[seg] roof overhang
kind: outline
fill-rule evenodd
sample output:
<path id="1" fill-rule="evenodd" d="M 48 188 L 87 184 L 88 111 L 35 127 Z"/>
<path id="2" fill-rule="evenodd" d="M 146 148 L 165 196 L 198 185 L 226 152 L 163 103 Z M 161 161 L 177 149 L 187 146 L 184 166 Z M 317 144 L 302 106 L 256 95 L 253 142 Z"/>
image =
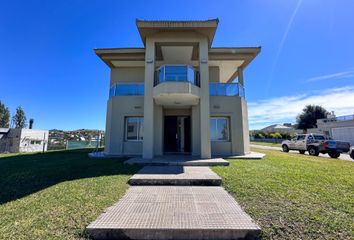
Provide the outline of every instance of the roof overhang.
<path id="1" fill-rule="evenodd" d="M 209 66 L 216 66 L 220 68 L 220 78 L 221 82 L 231 82 L 238 76 L 240 68 L 245 69 L 250 62 L 258 55 L 261 49 L 260 47 L 246 47 L 242 48 L 209 48 Z M 145 67 L 145 48 L 106 48 L 104 49 L 95 49 L 95 53 L 111 68 L 120 67 Z M 191 53 L 191 64 L 197 66 L 198 64 L 198 59 L 195 54 Z M 157 61 L 164 61 L 158 57 L 158 51 L 157 53 Z"/>
<path id="2" fill-rule="evenodd" d="M 137 19 L 136 24 L 142 40 L 145 46 L 147 36 L 153 34 L 160 32 L 167 32 L 190 31 L 199 33 L 208 37 L 209 47 L 211 46 L 216 30 L 219 21 L 218 19 L 214 19 L 199 21 L 153 21 L 141 20 Z"/>
<path id="3" fill-rule="evenodd" d="M 209 49 L 209 65 L 214 62 L 220 62 L 220 71 L 224 73 L 226 77 L 221 77 L 222 82 L 230 82 L 234 80 L 239 74 L 240 69 L 245 69 L 252 60 L 258 55 L 261 50 L 261 47 L 249 47 L 235 48 L 230 47 L 226 48 L 213 48 Z M 221 69 L 222 66 L 225 69 Z"/>
<path id="4" fill-rule="evenodd" d="M 131 63 L 135 63 L 132 65 L 139 65 L 144 66 L 145 62 L 145 49 L 143 48 L 106 48 L 102 49 L 94 49 L 95 53 L 110 67 L 113 68 L 121 66 L 124 67 L 131 65 Z M 114 64 L 117 63 L 119 64 Z"/>

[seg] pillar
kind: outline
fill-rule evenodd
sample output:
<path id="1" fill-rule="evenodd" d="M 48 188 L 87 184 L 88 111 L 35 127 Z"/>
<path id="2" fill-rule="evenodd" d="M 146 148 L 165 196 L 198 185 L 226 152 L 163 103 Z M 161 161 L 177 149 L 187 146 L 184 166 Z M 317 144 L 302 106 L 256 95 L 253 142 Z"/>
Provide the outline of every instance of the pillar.
<path id="1" fill-rule="evenodd" d="M 209 91 L 209 77 L 208 54 L 208 42 L 206 37 L 199 42 L 199 57 L 200 79 L 200 86 L 201 90 L 200 99 L 200 144 L 201 158 L 210 158 L 211 156 L 210 130 L 210 114 Z"/>
<path id="2" fill-rule="evenodd" d="M 144 91 L 144 126 L 143 149 L 143 158 L 149 159 L 153 158 L 154 154 L 154 109 L 153 92 L 153 88 L 155 65 L 155 43 L 150 38 L 146 39 L 145 58 L 145 68 Z"/>

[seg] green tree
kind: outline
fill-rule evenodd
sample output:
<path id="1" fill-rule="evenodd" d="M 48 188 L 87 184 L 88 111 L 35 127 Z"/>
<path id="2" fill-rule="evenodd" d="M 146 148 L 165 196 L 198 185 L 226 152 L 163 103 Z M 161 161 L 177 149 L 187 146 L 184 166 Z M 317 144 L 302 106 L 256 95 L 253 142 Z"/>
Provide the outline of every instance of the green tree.
<path id="1" fill-rule="evenodd" d="M 298 129 L 301 129 L 306 130 L 310 128 L 314 128 L 317 127 L 317 119 L 322 119 L 327 117 L 328 111 L 322 107 L 317 105 L 308 105 L 303 109 L 302 113 L 297 116 L 297 119 Z"/>
<path id="2" fill-rule="evenodd" d="M 0 101 L 0 127 L 3 128 L 8 128 L 10 123 L 10 112 L 8 108 Z"/>
<path id="3" fill-rule="evenodd" d="M 25 128 L 27 125 L 27 121 L 24 110 L 23 110 L 21 106 L 20 106 L 16 108 L 16 114 L 13 116 L 12 121 L 16 129 L 17 128 Z"/>

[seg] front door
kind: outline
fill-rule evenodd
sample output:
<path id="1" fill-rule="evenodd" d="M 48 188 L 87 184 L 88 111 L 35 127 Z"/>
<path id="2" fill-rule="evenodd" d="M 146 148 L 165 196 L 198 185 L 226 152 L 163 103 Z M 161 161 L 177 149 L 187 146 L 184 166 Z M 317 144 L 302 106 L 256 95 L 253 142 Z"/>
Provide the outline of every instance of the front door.
<path id="1" fill-rule="evenodd" d="M 164 123 L 164 152 L 169 153 L 189 153 L 191 148 L 191 138 L 190 140 L 191 135 L 190 130 L 191 132 L 190 123 L 190 117 L 186 116 L 187 117 L 177 116 L 165 116 Z"/>

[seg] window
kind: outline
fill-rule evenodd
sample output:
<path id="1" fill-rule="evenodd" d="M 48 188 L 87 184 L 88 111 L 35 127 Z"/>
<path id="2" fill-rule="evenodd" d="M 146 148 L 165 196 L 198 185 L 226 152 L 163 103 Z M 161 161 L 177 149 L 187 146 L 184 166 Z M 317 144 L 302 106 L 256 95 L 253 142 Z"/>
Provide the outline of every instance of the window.
<path id="1" fill-rule="evenodd" d="M 229 119 L 226 117 L 214 117 L 210 119 L 210 131 L 211 141 L 229 141 Z"/>
<path id="2" fill-rule="evenodd" d="M 324 136 L 322 135 L 314 135 L 314 138 L 317 140 L 326 140 Z"/>
<path id="3" fill-rule="evenodd" d="M 305 135 L 298 135 L 297 140 L 304 140 L 305 139 Z"/>
<path id="4" fill-rule="evenodd" d="M 129 117 L 127 118 L 126 119 L 126 140 L 129 141 L 142 141 L 143 139 L 143 117 Z"/>

